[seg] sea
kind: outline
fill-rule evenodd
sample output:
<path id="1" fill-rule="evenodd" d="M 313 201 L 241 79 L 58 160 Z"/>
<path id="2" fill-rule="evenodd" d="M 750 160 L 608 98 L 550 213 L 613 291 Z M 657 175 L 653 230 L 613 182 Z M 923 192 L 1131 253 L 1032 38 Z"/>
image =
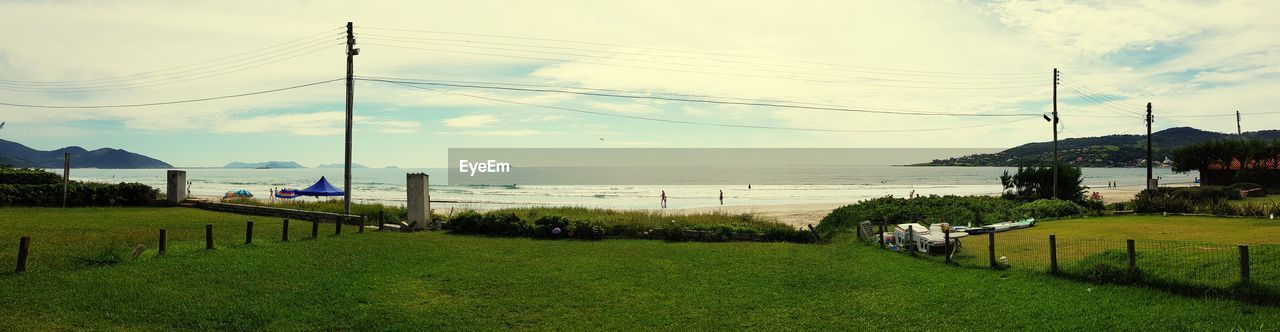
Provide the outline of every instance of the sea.
<path id="1" fill-rule="evenodd" d="M 720 205 L 719 196 L 723 190 L 725 206 L 824 203 L 848 203 L 889 195 L 905 197 L 913 193 L 919 195 L 978 195 L 1001 193 L 1000 177 L 1005 171 L 1014 172 L 1017 168 L 999 167 L 855 166 L 810 167 L 794 172 L 768 172 L 768 179 L 757 173 L 742 173 L 740 183 L 719 184 L 628 185 L 449 185 L 447 168 L 358 168 L 352 170 L 353 202 L 403 205 L 406 201 L 406 173 L 425 173 L 429 175 L 429 191 L 434 208 L 486 209 L 521 206 L 574 206 L 625 209 L 659 208 L 660 194 L 665 191 L 669 208 L 694 208 Z M 282 188 L 307 188 L 323 176 L 340 190 L 343 185 L 343 170 L 326 168 L 278 169 L 248 169 L 186 168 L 191 194 L 199 196 L 220 196 L 231 190 L 247 190 L 258 198 L 270 198 L 272 190 Z M 71 169 L 72 180 L 114 183 L 137 182 L 165 190 L 166 169 Z M 1138 189 L 1143 186 L 1146 170 L 1142 168 L 1083 168 L 1085 186 L 1102 188 L 1112 181 L 1123 187 Z M 1195 172 L 1178 174 L 1167 168 L 1156 168 L 1153 173 L 1163 184 L 1192 184 L 1199 176 Z M 334 199 L 304 197 L 300 200 Z M 60 175 L 62 169 L 50 169 Z"/>

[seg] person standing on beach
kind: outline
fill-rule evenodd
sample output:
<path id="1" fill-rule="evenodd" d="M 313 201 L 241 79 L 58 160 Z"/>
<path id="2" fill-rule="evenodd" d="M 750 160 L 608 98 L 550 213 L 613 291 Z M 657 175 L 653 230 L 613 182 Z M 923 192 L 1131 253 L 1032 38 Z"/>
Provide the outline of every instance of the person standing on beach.
<path id="1" fill-rule="evenodd" d="M 663 190 L 662 192 L 661 190 L 660 198 L 661 208 L 666 208 L 667 206 L 667 195 L 665 194 L 665 190 Z"/>
<path id="2" fill-rule="evenodd" d="M 720 205 L 723 205 L 724 201 L 724 197 L 723 190 L 721 190 L 720 189 L 719 194 Z"/>

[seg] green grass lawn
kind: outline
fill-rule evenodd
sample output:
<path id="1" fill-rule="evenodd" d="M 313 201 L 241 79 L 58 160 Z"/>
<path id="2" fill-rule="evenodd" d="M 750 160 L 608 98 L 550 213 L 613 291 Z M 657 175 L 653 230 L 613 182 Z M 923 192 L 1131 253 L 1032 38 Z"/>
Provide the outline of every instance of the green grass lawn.
<path id="1" fill-rule="evenodd" d="M 1014 268 L 1045 272 L 1049 268 L 1048 235 L 1056 235 L 1059 264 L 1066 272 L 1077 272 L 1101 261 L 1108 261 L 1127 267 L 1126 240 L 1134 239 L 1138 267 L 1150 277 L 1164 281 L 1181 281 L 1196 286 L 1224 288 L 1231 287 L 1239 280 L 1238 244 L 1250 244 L 1252 273 L 1255 284 L 1280 290 L 1280 220 L 1183 216 L 1128 215 L 1038 222 L 1035 227 L 996 234 L 996 257 L 1006 257 Z M 986 235 L 963 238 L 965 253 L 957 257 L 959 264 L 972 266 L 988 266 L 988 240 Z M 1103 255 L 1109 249 L 1114 255 Z"/>
<path id="2" fill-rule="evenodd" d="M 1233 301 L 1188 298 L 1143 288 L 1086 284 L 1020 271 L 1000 272 L 944 266 L 851 243 L 818 245 L 782 243 L 674 243 L 646 240 L 568 241 L 450 235 L 438 232 L 353 234 L 350 228 L 339 237 L 323 226 L 320 240 L 278 243 L 278 224 L 259 218 L 259 241 L 251 246 L 230 244 L 242 241 L 244 217 L 183 208 L 140 209 L 0 209 L 0 245 L 7 266 L 20 233 L 34 237 L 32 270 L 24 275 L 0 272 L 0 330 L 105 329 L 329 330 L 524 329 L 665 329 L 1010 330 L 1018 329 L 1131 330 L 1272 330 L 1280 328 L 1280 308 L 1247 306 Z M 176 230 L 172 255 L 99 266 L 80 265 L 70 257 L 99 251 L 113 241 L 129 245 L 153 242 L 155 228 Z M 215 223 L 221 247 L 208 253 L 202 249 L 200 231 L 205 223 Z M 298 224 L 295 239 L 310 231 Z"/>

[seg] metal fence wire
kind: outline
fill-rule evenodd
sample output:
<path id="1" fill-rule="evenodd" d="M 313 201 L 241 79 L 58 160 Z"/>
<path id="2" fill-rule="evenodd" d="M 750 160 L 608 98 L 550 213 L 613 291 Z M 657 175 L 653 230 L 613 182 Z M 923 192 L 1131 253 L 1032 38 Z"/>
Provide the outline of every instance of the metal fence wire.
<path id="1" fill-rule="evenodd" d="M 1247 245 L 1247 260 L 1243 258 L 1241 245 L 1203 242 L 1164 240 L 1124 240 L 1093 238 L 1053 237 L 1015 232 L 1002 232 L 994 235 L 982 234 L 970 235 L 956 240 L 955 247 L 932 251 L 932 255 L 917 254 L 941 262 L 946 261 L 947 254 L 951 254 L 951 261 L 956 265 L 970 267 L 997 267 L 1051 273 L 1056 258 L 1057 274 L 1102 283 L 1140 283 L 1173 287 L 1230 291 L 1244 287 L 1270 294 L 1280 294 L 1280 243 Z M 991 246 L 991 238 L 995 238 L 995 245 Z"/>

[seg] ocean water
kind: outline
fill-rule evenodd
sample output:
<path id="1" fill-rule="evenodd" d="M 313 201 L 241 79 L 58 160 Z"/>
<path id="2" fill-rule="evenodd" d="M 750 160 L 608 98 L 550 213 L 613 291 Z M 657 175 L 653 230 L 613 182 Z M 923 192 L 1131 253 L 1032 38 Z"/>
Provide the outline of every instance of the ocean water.
<path id="1" fill-rule="evenodd" d="M 812 203 L 847 203 L 888 195 L 904 197 L 910 194 L 943 195 L 995 194 L 1000 192 L 999 175 L 1014 168 L 994 167 L 829 166 L 790 172 L 772 171 L 745 177 L 740 184 L 714 185 L 701 184 L 673 185 L 448 185 L 446 169 L 353 169 L 353 201 L 396 205 L 404 205 L 406 173 L 426 173 L 430 175 L 430 192 L 433 202 L 433 207 L 484 208 L 537 205 L 564 205 L 609 208 L 658 208 L 660 192 L 666 191 L 669 208 L 703 207 L 719 205 L 719 191 L 724 190 L 725 205 L 762 205 Z M 324 175 L 335 187 L 342 188 L 342 169 L 233 169 L 199 168 L 186 170 L 192 194 L 203 196 L 220 196 L 228 190 L 246 189 L 258 197 L 268 197 L 272 188 L 306 188 Z M 70 177 L 75 180 L 106 182 L 139 182 L 164 190 L 167 170 L 157 169 L 73 169 Z M 1145 168 L 1084 168 L 1085 184 L 1091 187 L 1104 187 L 1108 181 L 1116 181 L 1122 186 L 1137 188 L 1143 185 Z M 1198 173 L 1176 174 L 1165 168 L 1155 169 L 1155 175 L 1162 178 L 1162 184 L 1192 183 Z"/>

